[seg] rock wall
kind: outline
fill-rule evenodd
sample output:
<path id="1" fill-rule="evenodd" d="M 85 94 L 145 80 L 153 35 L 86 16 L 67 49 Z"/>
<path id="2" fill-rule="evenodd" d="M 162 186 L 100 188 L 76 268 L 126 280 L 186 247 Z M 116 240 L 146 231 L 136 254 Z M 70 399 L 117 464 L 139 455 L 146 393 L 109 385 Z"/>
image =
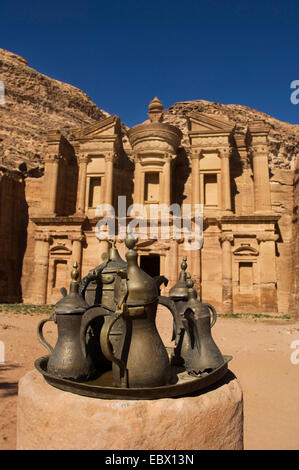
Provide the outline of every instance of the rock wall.
<path id="1" fill-rule="evenodd" d="M 290 315 L 295 318 L 299 320 L 299 158 L 297 158 L 295 171 L 294 178 L 294 198 L 293 221 L 292 256 L 292 272 L 293 276 L 291 288 L 290 301 Z"/>
<path id="2" fill-rule="evenodd" d="M 0 302 L 5 302 L 14 303 L 22 301 L 21 279 L 23 259 L 26 246 L 27 234 L 26 230 L 28 221 L 28 207 L 25 198 L 25 183 L 22 174 L 15 172 L 6 172 L 0 171 L 0 257 L 1 261 L 0 272 Z"/>
<path id="3" fill-rule="evenodd" d="M 72 86 L 50 78 L 29 67 L 26 59 L 0 48 L 0 78 L 5 86 L 5 103 L 0 106 L 0 135 L 2 139 L 0 150 L 0 166 L 10 169 L 18 169 L 20 164 L 25 163 L 28 170 L 34 171 L 43 170 L 43 160 L 46 150 L 46 143 L 44 137 L 49 129 L 60 129 L 66 137 L 71 137 L 70 132 L 71 128 L 84 126 L 106 117 L 108 113 L 100 110 L 90 99 L 87 95 L 80 90 Z"/>
<path id="4" fill-rule="evenodd" d="M 28 222 L 28 207 L 30 215 L 40 202 L 44 167 L 44 158 L 47 150 L 45 135 L 49 129 L 59 129 L 66 137 L 71 138 L 70 129 L 87 125 L 107 117 L 108 113 L 99 109 L 84 92 L 72 86 L 50 78 L 29 67 L 26 59 L 0 48 L 0 77 L 5 87 L 5 103 L 0 105 L 0 202 L 1 206 L 0 247 L 1 258 L 0 279 L 0 302 L 19 302 L 24 300 L 22 292 L 29 290 L 34 258 L 33 222 Z M 67 206 L 73 205 L 72 201 L 66 201 Z M 21 274 L 23 278 L 21 286 Z"/>

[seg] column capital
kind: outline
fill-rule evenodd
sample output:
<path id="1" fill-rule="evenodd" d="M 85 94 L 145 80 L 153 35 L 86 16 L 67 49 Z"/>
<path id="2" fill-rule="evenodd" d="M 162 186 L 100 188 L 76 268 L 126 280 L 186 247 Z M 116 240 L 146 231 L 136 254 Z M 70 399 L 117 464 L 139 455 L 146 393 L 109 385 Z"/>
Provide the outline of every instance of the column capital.
<path id="1" fill-rule="evenodd" d="M 50 243 L 52 240 L 52 238 L 50 234 L 46 232 L 35 232 L 34 237 L 35 241 L 42 241 Z"/>
<path id="2" fill-rule="evenodd" d="M 59 154 L 47 154 L 44 159 L 45 164 L 46 163 L 50 163 L 54 162 L 59 163 L 57 162 L 61 159 L 61 155 Z"/>
<path id="3" fill-rule="evenodd" d="M 264 231 L 266 232 L 257 233 L 257 236 L 256 236 L 258 243 L 269 241 L 273 241 L 275 242 L 278 240 L 279 236 L 278 234 L 274 234 L 273 232 L 268 232 Z"/>
<path id="4" fill-rule="evenodd" d="M 116 157 L 116 153 L 114 152 L 107 152 L 105 155 L 105 161 L 108 162 L 112 162 Z"/>
<path id="5" fill-rule="evenodd" d="M 165 162 L 171 163 L 173 157 L 171 153 L 166 152 L 165 155 L 164 160 L 165 158 Z"/>
<path id="6" fill-rule="evenodd" d="M 258 144 L 251 146 L 251 153 L 253 157 L 265 156 L 268 152 L 268 146 L 264 144 Z"/>
<path id="7" fill-rule="evenodd" d="M 86 163 L 86 164 L 90 162 L 91 159 L 90 158 L 87 154 L 83 153 L 80 153 L 78 156 L 78 160 L 79 164 L 81 164 Z"/>
<path id="8" fill-rule="evenodd" d="M 225 147 L 217 148 L 217 152 L 218 152 L 220 158 L 230 158 L 231 153 L 231 149 L 228 145 L 228 147 Z"/>
<path id="9" fill-rule="evenodd" d="M 81 233 L 78 233 L 75 232 L 68 234 L 68 239 L 73 243 L 75 241 L 83 242 L 85 239 L 85 235 Z"/>
<path id="10" fill-rule="evenodd" d="M 192 161 L 195 160 L 200 159 L 202 156 L 202 150 L 198 149 L 193 149 L 191 153 L 190 151 L 190 158 Z"/>
<path id="11" fill-rule="evenodd" d="M 231 244 L 232 244 L 234 240 L 234 236 L 233 234 L 228 232 L 220 233 L 218 237 L 221 244 L 226 241 L 227 241 Z"/>
<path id="12" fill-rule="evenodd" d="M 133 159 L 133 161 L 136 163 L 134 164 L 139 163 L 141 162 L 141 157 L 139 153 L 133 151 L 132 155 Z"/>

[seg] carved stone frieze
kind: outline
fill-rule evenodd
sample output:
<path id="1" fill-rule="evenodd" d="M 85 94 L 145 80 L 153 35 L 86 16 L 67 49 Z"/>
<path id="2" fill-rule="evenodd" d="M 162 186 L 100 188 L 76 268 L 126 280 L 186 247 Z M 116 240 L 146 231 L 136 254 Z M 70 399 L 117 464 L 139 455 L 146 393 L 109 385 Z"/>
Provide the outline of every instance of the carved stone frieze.
<path id="1" fill-rule="evenodd" d="M 50 243 L 52 240 L 52 238 L 50 234 L 46 232 L 35 232 L 34 237 L 35 241 L 41 241 Z"/>
<path id="2" fill-rule="evenodd" d="M 260 232 L 262 233 L 258 233 L 256 238 L 257 238 L 258 243 L 268 241 L 272 241 L 276 242 L 278 240 L 279 236 L 278 234 L 275 234 L 271 232 Z"/>

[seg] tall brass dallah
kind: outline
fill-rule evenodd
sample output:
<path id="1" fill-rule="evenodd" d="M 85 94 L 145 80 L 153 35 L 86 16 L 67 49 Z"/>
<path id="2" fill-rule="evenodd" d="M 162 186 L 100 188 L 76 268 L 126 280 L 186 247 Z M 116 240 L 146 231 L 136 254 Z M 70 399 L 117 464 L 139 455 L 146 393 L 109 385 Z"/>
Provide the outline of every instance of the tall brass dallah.
<path id="1" fill-rule="evenodd" d="M 127 236 L 126 243 L 128 250 L 126 254 L 127 264 L 127 270 L 120 270 L 116 281 L 115 290 L 116 312 L 110 316 L 111 321 L 104 326 L 101 333 L 101 345 L 104 353 L 113 363 L 112 367 L 114 382 L 117 387 L 142 388 L 163 386 L 171 383 L 171 368 L 167 352 L 156 328 L 155 321 L 158 302 L 158 293 L 157 282 L 138 267 L 137 261 L 138 253 L 133 249 L 136 242 L 133 237 Z M 121 341 L 112 349 L 109 340 L 109 336 L 114 324 L 120 317 L 124 320 L 125 328 Z M 89 319 L 87 314 L 82 320 L 81 338 L 84 338 Z"/>

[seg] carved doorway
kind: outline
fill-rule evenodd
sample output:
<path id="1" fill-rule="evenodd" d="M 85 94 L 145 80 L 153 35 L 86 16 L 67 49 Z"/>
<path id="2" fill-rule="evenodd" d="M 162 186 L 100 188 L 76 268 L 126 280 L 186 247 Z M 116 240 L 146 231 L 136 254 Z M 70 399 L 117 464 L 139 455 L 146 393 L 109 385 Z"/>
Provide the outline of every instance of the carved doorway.
<path id="1" fill-rule="evenodd" d="M 147 255 L 141 255 L 140 258 L 140 266 L 143 271 L 144 271 L 152 277 L 159 276 L 160 274 L 160 255 L 156 254 L 149 254 Z"/>

